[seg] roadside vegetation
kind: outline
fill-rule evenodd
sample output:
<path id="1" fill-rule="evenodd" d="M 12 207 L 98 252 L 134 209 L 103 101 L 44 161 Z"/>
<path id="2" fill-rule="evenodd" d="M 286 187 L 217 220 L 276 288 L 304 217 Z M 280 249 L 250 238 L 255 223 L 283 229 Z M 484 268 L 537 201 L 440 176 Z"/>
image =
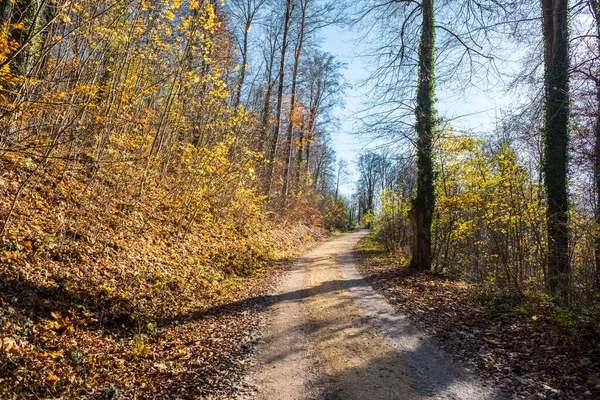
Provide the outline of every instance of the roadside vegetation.
<path id="1" fill-rule="evenodd" d="M 336 125 L 331 115 L 344 90 L 341 77 L 342 64 L 321 50 L 315 36 L 321 28 L 335 21 L 331 10 L 321 2 L 305 1 L 286 19 L 278 5 L 263 1 L 122 1 L 0 1 L 0 283 L 0 398 L 191 398 L 230 395 L 242 370 L 243 355 L 258 323 L 259 301 L 243 302 L 265 293 L 281 268 L 281 263 L 326 236 L 328 231 L 347 227 L 347 203 L 337 195 L 336 160 L 328 138 Z M 285 38 L 278 35 L 284 29 L 291 33 Z"/>
<path id="2" fill-rule="evenodd" d="M 597 316 L 587 310 L 568 309 L 557 307 L 546 294 L 533 291 L 521 294 L 498 293 L 490 282 L 484 283 L 469 282 L 451 275 L 429 271 L 417 272 L 407 267 L 407 255 L 399 251 L 390 252 L 373 233 L 359 245 L 360 267 L 362 275 L 401 312 L 408 316 L 423 332 L 434 337 L 443 349 L 477 375 L 484 377 L 489 384 L 516 398 L 596 398 L 600 393 L 600 336 Z"/>

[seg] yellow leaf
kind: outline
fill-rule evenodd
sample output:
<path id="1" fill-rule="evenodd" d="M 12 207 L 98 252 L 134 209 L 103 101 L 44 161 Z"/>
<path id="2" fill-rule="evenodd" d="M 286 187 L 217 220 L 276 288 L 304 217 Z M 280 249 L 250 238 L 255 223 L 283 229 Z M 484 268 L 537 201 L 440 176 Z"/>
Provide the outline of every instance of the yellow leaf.
<path id="1" fill-rule="evenodd" d="M 165 18 L 166 18 L 171 21 L 175 19 L 175 14 L 172 12 L 168 10 L 166 10 L 165 13 Z"/>

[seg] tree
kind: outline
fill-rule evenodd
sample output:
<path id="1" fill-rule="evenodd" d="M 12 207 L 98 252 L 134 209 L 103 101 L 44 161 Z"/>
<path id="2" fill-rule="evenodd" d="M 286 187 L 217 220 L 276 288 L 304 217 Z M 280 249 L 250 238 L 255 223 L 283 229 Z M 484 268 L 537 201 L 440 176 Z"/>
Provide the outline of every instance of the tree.
<path id="1" fill-rule="evenodd" d="M 492 30 L 484 27 L 497 8 L 503 8 L 495 2 L 480 2 L 469 0 L 456 1 L 437 0 L 383 2 L 374 0 L 362 8 L 359 19 L 373 25 L 378 37 L 371 56 L 372 72 L 367 81 L 376 84 L 371 94 L 371 101 L 364 111 L 362 120 L 365 131 L 378 140 L 386 139 L 390 145 L 409 142 L 416 152 L 417 180 L 417 189 L 410 213 L 413 227 L 413 238 L 411 267 L 420 270 L 431 269 L 431 229 L 435 204 L 432 154 L 436 119 L 435 103 L 435 83 L 442 76 L 444 82 L 460 82 L 464 88 L 476 76 L 486 77 L 495 71 L 494 57 L 480 45 L 493 37 Z M 443 63 L 439 69 L 435 64 L 435 55 L 437 46 L 441 49 Z M 444 23 L 436 25 L 434 17 L 436 6 L 443 16 Z M 364 39 L 375 39 L 374 34 L 367 34 Z"/>
<path id="2" fill-rule="evenodd" d="M 235 90 L 234 107 L 239 106 L 241 100 L 242 92 L 246 76 L 246 72 L 248 68 L 249 42 L 249 35 L 251 31 L 253 23 L 260 9 L 267 0 L 236 0 L 225 3 L 231 9 L 231 13 L 238 22 L 235 26 L 239 32 L 236 37 L 241 58 L 239 66 L 240 73 L 238 79 Z"/>
<path id="3" fill-rule="evenodd" d="M 595 212 L 596 226 L 600 228 L 600 77 L 596 75 L 590 74 L 593 78 L 596 92 L 596 116 L 594 130 L 595 143 L 594 144 L 594 168 L 596 192 L 596 208 Z M 589 2 L 596 28 L 596 39 L 598 55 L 600 56 L 600 3 L 596 0 L 590 0 Z M 600 294 L 600 231 L 595 234 L 595 281 L 596 291 Z"/>
<path id="4" fill-rule="evenodd" d="M 435 204 L 433 165 L 432 156 L 433 134 L 435 120 L 434 101 L 434 60 L 435 42 L 433 0 L 423 0 L 421 13 L 423 18 L 419 51 L 419 71 L 416 110 L 416 122 L 417 142 L 416 147 L 418 172 L 416 197 L 413 199 L 410 214 L 413 230 L 412 258 L 409 267 L 419 270 L 427 270 L 431 268 L 431 229 Z"/>
<path id="5" fill-rule="evenodd" d="M 270 122 L 272 105 L 271 104 L 274 86 L 277 81 L 273 76 L 275 60 L 277 49 L 278 39 L 282 26 L 278 22 L 276 18 L 272 12 L 267 24 L 264 43 L 264 55 L 266 67 L 265 74 L 265 91 L 263 105 L 261 115 L 261 135 L 260 139 L 264 142 L 262 151 L 267 155 L 268 150 Z M 265 183 L 265 190 L 269 190 L 267 188 L 270 183 Z"/>
<path id="6" fill-rule="evenodd" d="M 293 11 L 295 6 L 294 0 L 286 0 L 286 5 L 283 23 L 283 34 L 281 42 L 281 56 L 278 75 L 279 83 L 277 97 L 277 104 L 275 112 L 275 118 L 276 118 L 273 135 L 271 139 L 270 147 L 268 155 L 268 160 L 266 182 L 266 194 L 268 200 L 271 194 L 273 176 L 275 169 L 275 161 L 281 126 L 281 121 L 283 100 L 284 80 L 285 74 L 286 56 L 287 48 L 289 44 L 288 35 L 291 23 Z"/>
<path id="7" fill-rule="evenodd" d="M 292 76 L 292 83 L 290 97 L 290 102 L 287 131 L 287 137 L 285 155 L 285 167 L 283 179 L 284 180 L 282 188 L 282 198 L 285 202 L 286 195 L 287 197 L 290 178 L 290 165 L 292 154 L 292 147 L 293 135 L 296 107 L 296 88 L 300 63 L 300 59 L 302 52 L 305 39 L 305 30 L 306 26 L 307 10 L 310 0 L 300 0 L 300 14 L 298 35 L 294 52 L 294 60 Z"/>
<path id="8" fill-rule="evenodd" d="M 1 66 L 9 64 L 16 74 L 26 74 L 31 62 L 34 51 L 32 51 L 34 38 L 40 33 L 40 26 L 38 26 L 48 2 L 47 0 L 19 0 L 17 1 L 3 1 L 0 5 L 0 23 L 6 23 L 7 39 L 13 43 L 8 46 L 12 50 L 2 59 Z"/>
<path id="9" fill-rule="evenodd" d="M 567 182 L 568 165 L 569 118 L 570 114 L 569 93 L 569 45 L 568 0 L 542 0 L 543 31 L 545 55 L 544 59 L 545 71 L 545 109 L 544 132 L 544 152 L 543 169 L 547 200 L 548 260 L 548 282 L 550 293 L 565 304 L 568 300 L 569 276 L 570 272 L 568 215 L 569 205 Z"/>
<path id="10" fill-rule="evenodd" d="M 337 166 L 335 186 L 335 192 L 334 199 L 337 203 L 339 192 L 340 183 L 341 184 L 347 183 L 349 176 L 348 168 L 348 164 L 346 160 L 341 157 L 338 161 Z"/>
<path id="11" fill-rule="evenodd" d="M 360 154 L 357 164 L 359 174 L 358 187 L 362 205 L 360 215 L 364 215 L 375 212 L 375 198 L 380 176 L 378 172 L 379 156 L 375 151 L 370 150 Z M 367 227 L 371 229 L 371 224 L 368 223 Z"/>
<path id="12" fill-rule="evenodd" d="M 335 124 L 331 112 L 334 108 L 343 105 L 343 98 L 347 85 L 343 83 L 342 70 L 345 65 L 337 60 L 331 54 L 313 49 L 308 59 L 303 75 L 304 86 L 301 90 L 305 93 L 304 102 L 308 115 L 305 129 L 300 131 L 296 169 L 296 180 L 299 181 L 303 168 L 308 178 L 311 162 L 311 147 L 316 138 L 317 132 Z"/>

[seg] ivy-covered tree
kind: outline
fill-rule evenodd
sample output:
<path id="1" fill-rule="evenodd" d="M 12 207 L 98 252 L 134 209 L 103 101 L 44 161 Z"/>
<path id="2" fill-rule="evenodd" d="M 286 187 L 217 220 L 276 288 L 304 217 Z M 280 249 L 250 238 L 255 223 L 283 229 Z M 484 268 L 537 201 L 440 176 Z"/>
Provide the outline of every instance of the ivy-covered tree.
<path id="1" fill-rule="evenodd" d="M 427 270 L 431 268 L 431 229 L 435 204 L 434 180 L 432 154 L 433 138 L 435 120 L 434 97 L 434 62 L 435 40 L 433 0 L 423 0 L 421 7 L 422 20 L 418 65 L 419 63 L 417 98 L 415 111 L 417 140 L 416 148 L 417 156 L 417 190 L 410 213 L 413 229 L 412 258 L 409 267 L 419 270 Z"/>

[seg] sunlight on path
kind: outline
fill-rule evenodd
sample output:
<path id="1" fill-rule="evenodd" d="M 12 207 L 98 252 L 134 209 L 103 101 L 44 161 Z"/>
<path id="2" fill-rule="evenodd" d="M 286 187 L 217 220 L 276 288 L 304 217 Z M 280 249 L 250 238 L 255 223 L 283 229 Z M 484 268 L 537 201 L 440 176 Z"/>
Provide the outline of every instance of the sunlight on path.
<path id="1" fill-rule="evenodd" d="M 360 230 L 324 244 L 305 255 L 293 268 L 281 286 L 278 295 L 273 297 L 272 311 L 251 379 L 257 390 L 257 394 L 244 397 L 263 399 L 408 399 L 434 398 L 439 399 L 493 399 L 499 397 L 461 367 L 454 365 L 449 357 L 438 349 L 432 341 L 420 333 L 402 316 L 395 313 L 391 305 L 371 288 L 359 274 L 354 263 L 353 248 L 369 232 Z"/>

